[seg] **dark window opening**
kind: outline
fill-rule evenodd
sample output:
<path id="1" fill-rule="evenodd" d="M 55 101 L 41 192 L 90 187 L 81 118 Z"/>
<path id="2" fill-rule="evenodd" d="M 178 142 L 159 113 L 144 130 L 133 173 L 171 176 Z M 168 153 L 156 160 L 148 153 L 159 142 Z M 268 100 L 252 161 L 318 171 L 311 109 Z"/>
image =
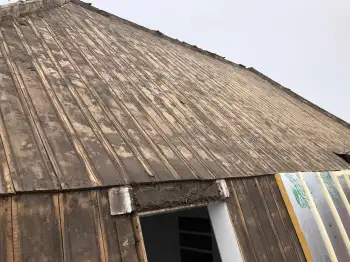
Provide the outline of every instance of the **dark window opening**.
<path id="1" fill-rule="evenodd" d="M 167 213 L 164 213 L 140 217 L 141 226 L 146 250 L 147 257 L 149 262 L 161 262 L 165 261 L 170 262 L 221 262 L 220 256 L 214 234 L 212 229 L 208 211 L 206 207 L 202 207 Z"/>
<path id="2" fill-rule="evenodd" d="M 179 236 L 180 248 L 181 262 L 200 261 L 205 261 L 212 262 L 213 260 L 212 247 L 213 243 L 212 236 L 212 231 L 210 221 L 208 218 L 190 217 L 178 217 L 179 229 Z"/>

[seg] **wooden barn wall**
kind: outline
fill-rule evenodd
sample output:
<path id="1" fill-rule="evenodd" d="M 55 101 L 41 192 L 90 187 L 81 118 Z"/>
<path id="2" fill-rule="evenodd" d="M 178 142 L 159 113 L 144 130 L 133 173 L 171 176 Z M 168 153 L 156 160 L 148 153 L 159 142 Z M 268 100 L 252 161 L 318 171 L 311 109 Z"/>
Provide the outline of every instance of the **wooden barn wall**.
<path id="1" fill-rule="evenodd" d="M 159 33 L 148 30 L 115 17 L 93 10 L 79 1 L 74 1 L 60 7 L 0 22 L 0 167 L 0 194 L 37 191 L 63 190 L 180 180 L 207 180 L 231 177 L 243 177 L 288 172 L 349 169 L 350 165 L 332 152 L 346 152 L 350 146 L 350 129 L 319 111 L 277 86 L 244 68 L 232 65 L 202 54 L 177 42 L 169 41 Z M 35 3 L 62 2 L 66 0 L 42 0 Z M 0 16 L 8 12 L 2 8 Z M 21 4 L 21 9 L 30 6 Z"/>
<path id="2" fill-rule="evenodd" d="M 15 261 L 66 261 L 138 261 L 136 254 L 135 241 L 130 217 L 110 217 L 107 191 L 101 191 L 88 191 L 53 194 L 31 194 L 0 198 L 0 262 Z"/>
<path id="3" fill-rule="evenodd" d="M 77 192 L 25 194 L 0 197 L 0 261 L 121 261 L 138 261 L 134 234 L 130 217 L 114 217 L 110 215 L 107 190 L 90 190 Z M 274 177 L 263 177 L 227 180 L 230 196 L 227 201 L 232 220 L 245 262 L 254 261 L 306 261 L 303 252 Z"/>
<path id="4" fill-rule="evenodd" d="M 274 177 L 272 176 L 264 176 L 264 177 L 241 179 L 227 180 L 230 192 L 230 197 L 228 200 L 228 205 L 232 220 L 240 246 L 245 261 L 270 261 L 289 261 L 293 262 L 298 261 L 306 261 L 304 254 L 285 205 Z"/>

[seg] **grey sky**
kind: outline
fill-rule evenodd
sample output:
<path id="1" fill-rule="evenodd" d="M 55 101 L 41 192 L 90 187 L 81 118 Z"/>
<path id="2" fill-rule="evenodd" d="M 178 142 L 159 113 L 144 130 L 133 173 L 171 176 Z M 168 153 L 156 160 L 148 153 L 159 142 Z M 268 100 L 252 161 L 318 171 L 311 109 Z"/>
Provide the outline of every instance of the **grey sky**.
<path id="1" fill-rule="evenodd" d="M 350 67 L 350 1 L 310 0 L 277 1 L 207 0 L 180 0 L 172 1 L 150 0 L 145 1 L 137 0 L 123 0 L 117 1 L 97 0 L 92 2 L 95 6 L 150 28 L 157 29 L 166 34 L 222 55 L 234 62 L 254 67 L 282 84 L 329 111 L 350 122 L 350 79 L 349 75 Z"/>
<path id="2" fill-rule="evenodd" d="M 350 123 L 350 79 L 348 75 L 350 70 L 350 2 L 346 0 L 307 0 L 280 1 L 274 0 L 264 1 L 252 0 L 248 1 L 228 0 L 176 0 L 171 1 L 149 0 L 145 1 L 137 0 L 122 0 L 116 1 L 96 0 L 91 2 L 97 7 L 152 29 L 156 29 L 168 35 L 198 46 L 221 55 L 234 62 L 254 67 L 273 79 Z"/>

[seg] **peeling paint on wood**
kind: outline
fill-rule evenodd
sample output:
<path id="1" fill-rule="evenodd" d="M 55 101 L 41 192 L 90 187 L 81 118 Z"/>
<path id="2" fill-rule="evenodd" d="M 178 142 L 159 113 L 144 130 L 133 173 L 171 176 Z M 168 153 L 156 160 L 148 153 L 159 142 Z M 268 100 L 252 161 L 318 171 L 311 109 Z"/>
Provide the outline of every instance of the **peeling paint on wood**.
<path id="1" fill-rule="evenodd" d="M 321 110 L 254 71 L 231 63 L 216 55 L 175 40 L 92 7 L 80 1 L 54 0 L 50 1 L 34 0 L 0 7 L 0 194 L 46 190 L 56 191 L 104 186 L 113 186 L 181 180 L 212 180 L 234 177 L 246 177 L 285 172 L 339 170 L 350 168 L 349 164 L 332 152 L 344 152 L 350 148 L 350 129 Z"/>
<path id="2" fill-rule="evenodd" d="M 198 181 L 193 182 L 187 181 L 181 182 L 160 183 L 153 185 L 145 185 L 133 187 L 132 191 L 133 207 L 136 212 L 142 212 L 161 209 L 174 208 L 182 206 L 195 205 L 216 201 L 221 201 L 226 200 L 228 189 L 225 194 L 221 184 L 216 182 Z"/>

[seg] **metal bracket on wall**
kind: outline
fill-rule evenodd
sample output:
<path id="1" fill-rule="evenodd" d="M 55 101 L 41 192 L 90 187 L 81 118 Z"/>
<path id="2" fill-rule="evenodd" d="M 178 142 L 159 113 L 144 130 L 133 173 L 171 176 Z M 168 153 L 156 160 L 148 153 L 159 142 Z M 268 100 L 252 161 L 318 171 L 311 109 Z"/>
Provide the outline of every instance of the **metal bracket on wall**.
<path id="1" fill-rule="evenodd" d="M 118 187 L 109 189 L 108 192 L 110 211 L 111 215 L 114 216 L 118 215 L 129 214 L 133 211 L 132 196 L 132 188 L 130 187 L 124 186 L 126 187 Z"/>

